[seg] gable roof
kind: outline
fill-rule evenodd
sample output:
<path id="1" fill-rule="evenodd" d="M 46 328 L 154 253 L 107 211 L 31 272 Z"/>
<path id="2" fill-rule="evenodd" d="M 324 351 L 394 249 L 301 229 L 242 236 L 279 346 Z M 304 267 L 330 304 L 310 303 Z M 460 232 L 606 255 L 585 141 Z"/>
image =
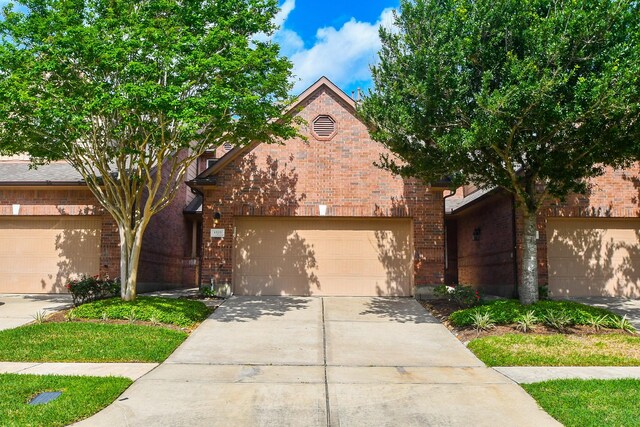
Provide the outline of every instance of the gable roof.
<path id="1" fill-rule="evenodd" d="M 251 151 L 258 145 L 262 143 L 261 141 L 256 141 L 244 146 L 235 147 L 226 153 L 212 165 L 187 184 L 197 185 L 202 184 L 215 185 L 215 181 L 214 176 L 227 165 L 241 155 Z M 355 101 L 326 77 L 323 76 L 299 95 L 293 103 L 287 107 L 285 114 L 289 114 L 296 111 L 301 105 L 317 91 L 324 87 L 337 96 L 355 113 L 356 105 Z"/>

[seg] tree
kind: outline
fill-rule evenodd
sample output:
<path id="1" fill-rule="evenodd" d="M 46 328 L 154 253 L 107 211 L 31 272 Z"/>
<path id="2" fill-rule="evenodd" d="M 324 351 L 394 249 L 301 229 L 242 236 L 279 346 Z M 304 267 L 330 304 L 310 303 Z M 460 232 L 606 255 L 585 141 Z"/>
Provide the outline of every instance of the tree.
<path id="1" fill-rule="evenodd" d="M 396 16 L 394 28 L 381 30 L 382 47 L 378 64 L 372 67 L 374 89 L 362 102 L 360 113 L 372 128 L 372 137 L 387 146 L 396 156 L 382 158 L 381 165 L 403 175 L 419 177 L 432 182 L 449 175 L 455 185 L 473 183 L 483 188 L 500 187 L 513 194 L 524 218 L 523 266 L 519 294 L 522 304 L 538 301 L 536 237 L 536 215 L 545 201 L 586 190 L 585 179 L 603 173 L 603 165 L 620 165 L 635 158 L 640 136 L 640 4 L 634 0 L 401 0 L 401 13 Z"/>
<path id="2" fill-rule="evenodd" d="M 24 0 L 21 13 L 8 6 L 3 9 L 4 21 L 0 21 L 0 153 L 28 152 L 39 163 L 65 158 L 84 178 L 88 187 L 117 223 L 121 242 L 120 270 L 123 300 L 133 300 L 136 296 L 137 269 L 143 233 L 151 217 L 169 204 L 176 193 L 188 167 L 203 151 L 226 142 L 239 145 L 255 140 L 271 142 L 296 135 L 290 119 L 282 116 L 282 106 L 288 101 L 290 62 L 279 56 L 278 46 L 265 40 L 274 30 L 273 18 L 279 7 L 276 0 Z"/>

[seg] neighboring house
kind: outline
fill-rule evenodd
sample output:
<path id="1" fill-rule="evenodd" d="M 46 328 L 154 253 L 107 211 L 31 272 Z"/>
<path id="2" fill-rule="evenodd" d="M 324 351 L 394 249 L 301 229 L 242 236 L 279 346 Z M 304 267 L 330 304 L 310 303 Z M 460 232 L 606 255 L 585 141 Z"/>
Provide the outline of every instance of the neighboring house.
<path id="1" fill-rule="evenodd" d="M 555 201 L 548 203 L 538 216 L 538 263 L 540 284 L 547 284 L 552 297 L 609 296 L 640 298 L 640 167 L 636 166 L 622 170 L 607 168 L 604 175 L 590 180 L 587 195 L 570 195 L 565 202 Z M 470 284 L 492 294 L 511 296 L 515 294 L 521 271 L 522 259 L 522 217 L 517 212 L 513 198 L 509 193 L 496 189 L 482 191 L 470 186 L 458 190 L 456 195 L 446 198 L 447 258 L 446 282 Z"/>
<path id="2" fill-rule="evenodd" d="M 119 276 L 119 237 L 117 227 L 110 215 L 102 208 L 75 170 L 67 162 L 56 162 L 30 170 L 28 157 L 0 157 L 0 292 L 23 293 L 51 293 L 66 292 L 65 286 L 67 278 L 85 274 L 90 275 L 107 274 L 111 277 Z M 139 272 L 139 290 L 143 291 L 162 287 L 195 285 L 196 263 L 195 254 L 191 253 L 192 225 L 182 212 L 183 207 L 193 196 L 184 184 L 174 203 L 152 219 L 144 239 Z"/>
<path id="3" fill-rule="evenodd" d="M 230 285 L 234 293 L 246 295 L 413 295 L 415 286 L 439 284 L 444 281 L 444 212 L 443 189 L 427 186 L 415 180 L 398 177 L 374 165 L 385 148 L 370 139 L 367 128 L 355 115 L 355 102 L 324 77 L 305 91 L 288 111 L 307 121 L 300 132 L 305 136 L 273 145 L 257 143 L 244 147 L 223 146 L 202 156 L 190 169 L 188 179 L 172 205 L 153 218 L 145 235 L 139 270 L 139 291 L 160 287 L 192 286 L 199 284 Z M 77 173 L 64 161 L 30 170 L 27 158 L 0 158 L 0 292 L 63 292 L 67 277 L 82 274 L 119 274 L 118 232 L 113 220 L 99 205 Z"/>
<path id="4" fill-rule="evenodd" d="M 444 276 L 444 205 L 441 188 L 429 187 L 415 180 L 398 177 L 373 165 L 385 150 L 380 144 L 371 140 L 367 128 L 355 115 L 355 102 L 326 78 L 322 78 L 301 94 L 289 111 L 305 120 L 306 125 L 301 131 L 305 138 L 295 138 L 280 145 L 256 143 L 230 150 L 188 184 L 202 195 L 188 210 L 190 214 L 203 216 L 201 281 L 217 285 L 229 284 L 236 295 L 413 295 L 415 286 L 443 283 Z"/>

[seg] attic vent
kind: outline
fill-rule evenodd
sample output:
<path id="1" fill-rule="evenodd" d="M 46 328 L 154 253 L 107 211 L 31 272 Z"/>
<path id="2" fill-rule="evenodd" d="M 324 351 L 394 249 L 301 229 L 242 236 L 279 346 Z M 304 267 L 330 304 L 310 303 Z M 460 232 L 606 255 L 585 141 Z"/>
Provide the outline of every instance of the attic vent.
<path id="1" fill-rule="evenodd" d="M 227 142 L 226 141 L 223 145 L 224 150 L 226 151 L 230 151 L 233 147 L 231 143 Z"/>
<path id="2" fill-rule="evenodd" d="M 327 115 L 319 115 L 313 122 L 312 130 L 315 135 L 320 138 L 330 138 L 335 134 L 336 130 L 336 124 L 335 120 L 331 117 Z"/>

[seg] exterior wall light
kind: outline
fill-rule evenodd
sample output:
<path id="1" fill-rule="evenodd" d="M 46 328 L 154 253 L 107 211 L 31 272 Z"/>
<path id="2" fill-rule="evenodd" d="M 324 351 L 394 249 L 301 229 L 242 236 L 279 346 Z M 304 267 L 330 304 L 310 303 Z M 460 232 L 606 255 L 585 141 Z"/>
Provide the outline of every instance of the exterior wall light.
<path id="1" fill-rule="evenodd" d="M 476 227 L 473 231 L 472 238 L 473 241 L 479 241 L 480 239 L 481 233 L 481 229 L 480 227 Z"/>

